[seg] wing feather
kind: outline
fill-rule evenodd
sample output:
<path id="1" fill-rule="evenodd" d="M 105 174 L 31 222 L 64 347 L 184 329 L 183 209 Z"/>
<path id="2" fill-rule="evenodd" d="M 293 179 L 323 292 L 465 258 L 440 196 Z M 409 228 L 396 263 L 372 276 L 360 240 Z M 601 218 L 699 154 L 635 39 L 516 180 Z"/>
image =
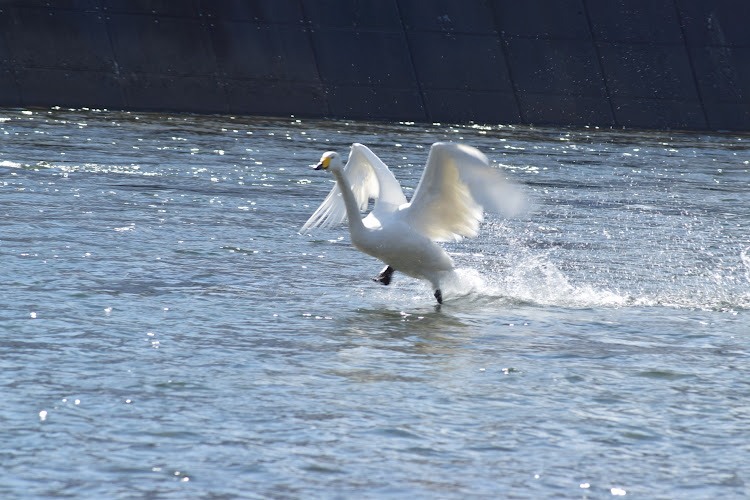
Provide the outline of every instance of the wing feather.
<path id="1" fill-rule="evenodd" d="M 376 199 L 372 213 L 376 216 L 395 211 L 398 207 L 407 202 L 400 185 L 388 168 L 369 148 L 356 142 L 352 147 L 344 172 L 350 184 L 361 212 L 366 210 L 370 199 Z M 343 222 L 346 218 L 346 211 L 339 185 L 335 184 L 323 202 L 302 227 L 299 232 L 303 233 L 318 228 L 327 228 Z"/>
<path id="2" fill-rule="evenodd" d="M 502 199 L 506 186 L 505 180 L 497 169 L 491 168 L 487 157 L 477 149 L 466 145 L 451 143 L 435 143 L 431 148 L 424 172 L 405 214 L 405 219 L 413 229 L 436 241 L 447 241 L 476 236 L 483 217 L 483 211 L 493 212 L 502 211 L 505 205 Z"/>

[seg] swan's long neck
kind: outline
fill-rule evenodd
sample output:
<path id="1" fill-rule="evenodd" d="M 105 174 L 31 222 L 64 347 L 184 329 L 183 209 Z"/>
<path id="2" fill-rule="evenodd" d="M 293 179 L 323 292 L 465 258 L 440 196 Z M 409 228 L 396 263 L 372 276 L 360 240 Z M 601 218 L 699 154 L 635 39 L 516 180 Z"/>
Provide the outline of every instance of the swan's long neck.
<path id="1" fill-rule="evenodd" d="M 332 174 L 334 175 L 343 197 L 345 205 L 350 233 L 353 235 L 360 232 L 364 232 L 365 228 L 361 216 L 358 204 L 353 193 L 349 182 L 342 171 L 332 170 Z"/>

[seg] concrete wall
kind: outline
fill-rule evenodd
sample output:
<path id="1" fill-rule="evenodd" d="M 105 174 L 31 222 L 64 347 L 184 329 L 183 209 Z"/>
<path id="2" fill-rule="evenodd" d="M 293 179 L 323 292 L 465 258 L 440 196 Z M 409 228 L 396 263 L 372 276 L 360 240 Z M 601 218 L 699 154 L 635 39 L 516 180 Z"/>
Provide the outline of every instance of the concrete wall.
<path id="1" fill-rule="evenodd" d="M 750 2 L 744 0 L 147 0 L 0 0 L 0 106 L 53 106 L 307 116 L 417 121 L 558 124 L 669 128 L 750 130 Z"/>

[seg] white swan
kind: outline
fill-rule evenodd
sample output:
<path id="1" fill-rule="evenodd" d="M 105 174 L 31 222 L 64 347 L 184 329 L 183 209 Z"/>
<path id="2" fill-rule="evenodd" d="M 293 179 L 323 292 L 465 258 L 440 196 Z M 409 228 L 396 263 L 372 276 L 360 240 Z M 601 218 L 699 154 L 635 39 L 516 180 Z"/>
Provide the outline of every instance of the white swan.
<path id="1" fill-rule="evenodd" d="M 364 145 L 355 143 L 352 147 L 345 167 L 339 154 L 331 151 L 324 153 L 314 169 L 331 171 L 337 183 L 320 206 L 300 229 L 301 233 L 320 227 L 328 227 L 347 219 L 352 243 L 359 250 L 384 262 L 387 266 L 374 280 L 388 286 L 394 270 L 416 278 L 428 280 L 432 284 L 437 302 L 442 303 L 441 281 L 454 270 L 453 260 L 437 242 L 476 236 L 484 211 L 502 211 L 506 205 L 504 198 L 506 184 L 498 170 L 490 167 L 487 157 L 474 147 L 452 143 L 436 143 L 432 145 L 424 172 L 411 201 L 407 202 L 400 185 L 386 165 Z M 369 199 L 375 199 L 374 207 L 363 220 L 360 213 L 367 208 Z"/>

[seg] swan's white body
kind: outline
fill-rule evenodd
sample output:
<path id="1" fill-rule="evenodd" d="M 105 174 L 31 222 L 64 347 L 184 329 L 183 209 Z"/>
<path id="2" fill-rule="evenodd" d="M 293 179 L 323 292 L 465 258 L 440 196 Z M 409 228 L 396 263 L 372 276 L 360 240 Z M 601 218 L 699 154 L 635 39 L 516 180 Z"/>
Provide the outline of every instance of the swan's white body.
<path id="1" fill-rule="evenodd" d="M 336 185 L 300 231 L 304 232 L 319 227 L 328 227 L 348 219 L 351 240 L 355 248 L 384 262 L 391 268 L 413 277 L 430 281 L 436 291 L 435 296 L 441 302 L 440 282 L 454 267 L 453 260 L 437 242 L 476 236 L 484 210 L 497 211 L 503 209 L 502 192 L 504 181 L 497 170 L 490 167 L 486 156 L 473 147 L 451 143 L 435 143 L 431 148 L 423 175 L 411 201 L 407 202 L 400 185 L 386 165 L 364 145 L 354 143 L 345 167 L 336 152 L 326 152 L 315 169 L 329 169 L 336 179 Z M 362 220 L 361 214 L 371 198 L 376 200 L 370 213 Z"/>

